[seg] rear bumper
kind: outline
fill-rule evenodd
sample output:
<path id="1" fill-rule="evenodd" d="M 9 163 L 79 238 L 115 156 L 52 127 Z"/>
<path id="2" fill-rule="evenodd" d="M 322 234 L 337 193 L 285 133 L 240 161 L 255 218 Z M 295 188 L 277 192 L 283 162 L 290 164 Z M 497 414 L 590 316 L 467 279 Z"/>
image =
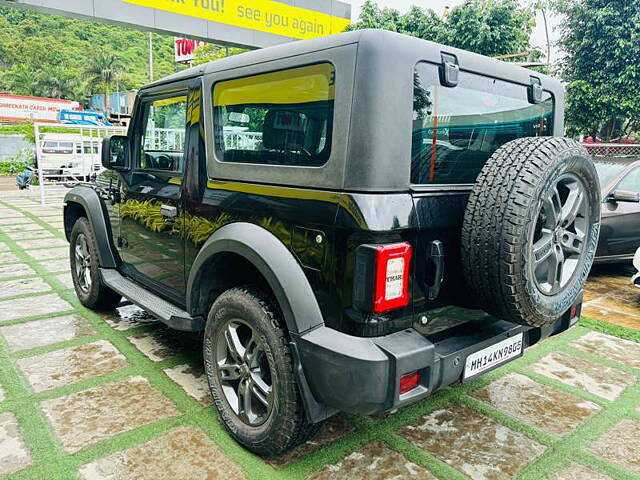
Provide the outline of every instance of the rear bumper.
<path id="1" fill-rule="evenodd" d="M 541 328 L 525 327 L 498 319 L 488 322 L 467 323 L 448 331 L 443 335 L 424 336 L 412 328 L 382 337 L 370 338 L 353 337 L 326 327 L 317 328 L 294 339 L 306 381 L 316 401 L 340 411 L 367 415 L 405 406 L 421 399 L 448 385 L 461 381 L 467 356 L 522 332 L 524 350 L 545 338 L 567 330 L 578 322 L 579 310 L 575 319 L 568 313 L 554 323 Z M 400 396 L 399 390 L 400 376 L 415 371 L 421 372 L 421 385 Z"/>

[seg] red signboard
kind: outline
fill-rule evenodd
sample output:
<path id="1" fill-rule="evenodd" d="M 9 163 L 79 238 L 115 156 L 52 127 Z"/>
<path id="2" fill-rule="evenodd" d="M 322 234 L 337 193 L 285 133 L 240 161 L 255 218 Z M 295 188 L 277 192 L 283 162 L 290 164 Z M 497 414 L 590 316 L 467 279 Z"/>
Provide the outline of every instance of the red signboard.
<path id="1" fill-rule="evenodd" d="M 199 47 L 207 45 L 207 43 L 202 41 L 185 38 L 180 38 L 176 37 L 174 41 L 175 61 L 179 63 L 187 62 L 193 60 L 195 57 L 195 50 Z"/>

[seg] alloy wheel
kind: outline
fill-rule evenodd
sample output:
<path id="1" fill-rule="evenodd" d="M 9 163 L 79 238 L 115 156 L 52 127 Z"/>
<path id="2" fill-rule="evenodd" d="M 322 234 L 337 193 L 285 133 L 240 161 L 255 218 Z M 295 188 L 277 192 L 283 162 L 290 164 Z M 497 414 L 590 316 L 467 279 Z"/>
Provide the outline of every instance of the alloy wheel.
<path id="1" fill-rule="evenodd" d="M 87 238 L 84 233 L 79 233 L 76 239 L 75 248 L 75 272 L 78 284 L 82 291 L 86 293 L 90 291 L 92 283 L 91 276 L 91 255 L 89 250 Z"/>
<path id="2" fill-rule="evenodd" d="M 264 423 L 271 413 L 274 401 L 274 391 L 272 381 L 271 369 L 262 344 L 255 330 L 245 322 L 239 319 L 230 320 L 221 330 L 217 342 L 217 369 L 221 386 L 227 401 L 234 412 L 245 424 L 256 427 Z"/>
<path id="3" fill-rule="evenodd" d="M 589 225 L 588 220 L 589 209 L 585 187 L 582 181 L 571 173 L 560 177 L 547 192 L 542 200 L 536 226 L 531 244 L 530 255 L 534 281 L 538 289 L 545 295 L 555 295 L 567 285 L 578 268 L 586 251 L 585 241 L 587 237 Z"/>

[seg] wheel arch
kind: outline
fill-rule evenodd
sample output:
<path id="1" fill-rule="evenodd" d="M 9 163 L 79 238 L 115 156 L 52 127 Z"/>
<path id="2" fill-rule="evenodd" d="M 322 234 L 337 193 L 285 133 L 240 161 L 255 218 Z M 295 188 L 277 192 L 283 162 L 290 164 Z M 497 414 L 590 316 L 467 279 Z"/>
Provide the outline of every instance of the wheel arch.
<path id="1" fill-rule="evenodd" d="M 282 312 L 289 332 L 299 334 L 324 323 L 323 318 L 314 293 L 300 265 L 286 246 L 276 237 L 265 229 L 254 224 L 238 222 L 224 226 L 214 233 L 204 245 L 197 256 L 192 266 L 187 285 L 187 310 L 193 315 L 199 314 L 206 315 L 212 294 L 231 284 L 224 276 L 229 275 L 234 276 L 239 269 L 249 269 L 244 274 L 256 273 L 260 275 L 257 283 L 265 282 L 263 286 L 268 288 L 274 296 Z"/>
<path id="2" fill-rule="evenodd" d="M 106 221 L 107 215 L 106 210 L 98 195 L 92 188 L 79 186 L 69 191 L 65 197 L 63 215 L 66 240 L 70 240 L 72 228 L 79 217 L 87 217 L 97 241 L 100 266 L 104 268 L 117 268 L 117 262 L 112 248 L 110 224 Z"/>

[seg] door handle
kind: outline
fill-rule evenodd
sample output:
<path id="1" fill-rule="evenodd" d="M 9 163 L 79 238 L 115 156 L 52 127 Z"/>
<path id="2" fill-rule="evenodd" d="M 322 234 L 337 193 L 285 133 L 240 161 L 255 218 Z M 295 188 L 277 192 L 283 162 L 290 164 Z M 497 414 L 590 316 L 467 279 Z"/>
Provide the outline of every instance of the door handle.
<path id="1" fill-rule="evenodd" d="M 173 219 L 178 216 L 177 215 L 177 207 L 168 205 L 161 205 L 160 211 L 163 216 L 167 219 Z"/>

